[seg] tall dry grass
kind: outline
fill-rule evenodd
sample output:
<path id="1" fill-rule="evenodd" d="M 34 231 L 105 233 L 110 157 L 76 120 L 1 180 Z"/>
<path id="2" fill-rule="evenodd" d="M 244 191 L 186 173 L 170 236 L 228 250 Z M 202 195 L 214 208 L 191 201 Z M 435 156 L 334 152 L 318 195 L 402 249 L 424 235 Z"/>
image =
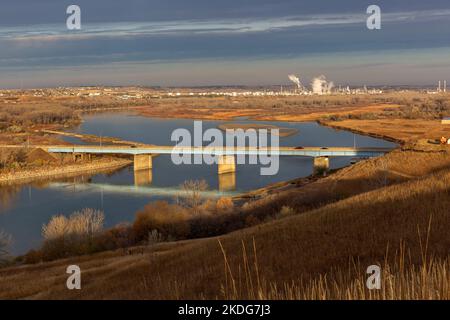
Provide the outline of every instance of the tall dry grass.
<path id="1" fill-rule="evenodd" d="M 320 274 L 316 276 L 308 276 L 280 285 L 276 282 L 267 281 L 261 273 L 258 261 L 258 256 L 254 239 L 250 254 L 244 242 L 242 242 L 242 262 L 237 266 L 231 266 L 226 252 L 222 244 L 219 240 L 224 262 L 224 282 L 219 290 L 223 299 L 232 300 L 240 300 L 244 299 L 255 300 L 450 300 L 450 258 L 436 259 L 431 256 L 427 256 L 427 243 L 421 245 L 423 249 L 423 260 L 421 264 L 415 265 L 408 261 L 408 254 L 405 243 L 401 243 L 397 255 L 397 263 L 388 263 L 387 254 L 384 262 L 378 264 L 381 270 L 380 289 L 369 289 L 367 284 L 369 275 L 365 271 L 363 266 L 358 262 L 350 259 L 348 266 L 334 269 L 327 273 Z"/>

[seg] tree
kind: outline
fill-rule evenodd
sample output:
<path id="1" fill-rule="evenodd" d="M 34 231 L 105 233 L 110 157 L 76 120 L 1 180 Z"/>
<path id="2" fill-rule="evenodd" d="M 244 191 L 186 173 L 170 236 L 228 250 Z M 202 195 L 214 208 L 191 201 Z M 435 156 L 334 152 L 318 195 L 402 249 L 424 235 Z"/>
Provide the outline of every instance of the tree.
<path id="1" fill-rule="evenodd" d="M 0 231 L 0 265 L 1 265 L 5 264 L 8 260 L 9 256 L 9 253 L 7 249 L 10 242 L 10 238 L 7 234 L 2 231 Z"/>
<path id="2" fill-rule="evenodd" d="M 208 190 L 208 183 L 204 180 L 190 180 L 184 182 L 181 186 L 182 191 L 178 200 L 179 204 L 192 210 L 193 213 L 196 214 L 200 213 L 200 207 L 206 199 L 202 196 L 202 192 Z"/>

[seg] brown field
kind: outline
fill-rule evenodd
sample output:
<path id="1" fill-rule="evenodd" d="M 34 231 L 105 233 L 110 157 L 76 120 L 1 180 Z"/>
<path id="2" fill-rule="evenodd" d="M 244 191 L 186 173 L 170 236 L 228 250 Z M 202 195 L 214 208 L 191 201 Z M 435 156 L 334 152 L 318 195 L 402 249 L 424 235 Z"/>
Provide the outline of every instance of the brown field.
<path id="1" fill-rule="evenodd" d="M 346 120 L 335 122 L 326 121 L 320 122 L 326 125 L 340 129 L 350 130 L 362 133 L 369 133 L 377 137 L 386 138 L 405 143 L 414 143 L 424 139 L 439 139 L 441 136 L 450 137 L 450 126 L 441 124 L 441 120 L 424 120 L 416 119 L 412 120 L 408 119 L 381 119 L 379 120 Z"/>

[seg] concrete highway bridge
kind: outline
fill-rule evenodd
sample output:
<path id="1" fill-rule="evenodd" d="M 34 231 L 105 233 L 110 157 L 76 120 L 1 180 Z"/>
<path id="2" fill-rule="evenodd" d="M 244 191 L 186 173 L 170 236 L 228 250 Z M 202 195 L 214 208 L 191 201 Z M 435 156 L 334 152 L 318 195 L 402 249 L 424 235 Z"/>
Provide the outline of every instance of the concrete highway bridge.
<path id="1" fill-rule="evenodd" d="M 113 145 L 109 146 L 87 145 L 33 145 L 28 148 L 40 148 L 50 153 L 54 153 L 58 154 L 65 153 L 73 154 L 74 158 L 88 156 L 93 154 L 130 155 L 134 157 L 134 162 L 135 180 L 148 181 L 151 177 L 151 169 L 153 168 L 152 157 L 163 154 L 169 155 L 173 153 L 183 155 L 211 155 L 218 156 L 218 167 L 219 179 L 222 175 L 229 174 L 234 174 L 236 170 L 236 156 L 282 156 L 310 157 L 314 158 L 313 164 L 314 172 L 322 172 L 329 169 L 329 157 L 343 157 L 368 158 L 381 156 L 391 151 L 393 148 L 377 148 L 369 147 L 365 148 L 337 147 L 279 147 L 275 148 L 233 147 L 184 147 L 162 146 L 121 146 Z M 23 146 L 0 146 L 1 147 L 23 148 Z M 224 184 L 233 184 L 232 182 Z"/>

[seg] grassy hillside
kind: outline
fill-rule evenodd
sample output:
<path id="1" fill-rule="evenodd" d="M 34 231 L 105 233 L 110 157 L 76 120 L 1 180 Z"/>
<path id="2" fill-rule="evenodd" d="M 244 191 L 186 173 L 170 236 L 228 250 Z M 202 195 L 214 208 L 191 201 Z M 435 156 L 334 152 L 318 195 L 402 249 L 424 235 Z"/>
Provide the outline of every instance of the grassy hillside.
<path id="1" fill-rule="evenodd" d="M 448 154 L 399 152 L 383 158 L 369 160 L 302 188 L 289 190 L 265 198 L 259 207 L 274 210 L 281 205 L 290 205 L 298 213 L 220 237 L 154 245 L 35 265 L 0 270 L 0 298 L 96 298 L 153 299 L 224 298 L 450 298 L 449 256 L 450 238 L 448 231 L 450 227 L 450 170 Z M 383 290 L 374 292 L 365 289 L 366 267 L 375 264 L 383 267 Z M 67 291 L 65 268 L 70 264 L 79 264 L 82 270 L 82 291 Z"/>

